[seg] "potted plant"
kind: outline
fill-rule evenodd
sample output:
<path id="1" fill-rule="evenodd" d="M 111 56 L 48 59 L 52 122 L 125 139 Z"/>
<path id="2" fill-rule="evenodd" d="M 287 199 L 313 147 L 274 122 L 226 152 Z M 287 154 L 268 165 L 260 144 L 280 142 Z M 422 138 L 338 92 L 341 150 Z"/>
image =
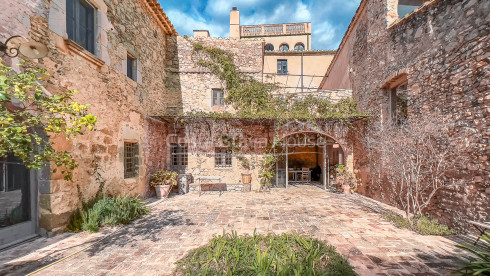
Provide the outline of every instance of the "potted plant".
<path id="1" fill-rule="evenodd" d="M 150 179 L 150 185 L 154 187 L 156 191 L 156 195 L 159 199 L 164 197 L 168 197 L 172 187 L 177 185 L 177 183 L 178 173 L 165 170 L 160 170 L 152 175 Z"/>
<path id="2" fill-rule="evenodd" d="M 357 190 L 358 182 L 357 178 L 350 172 L 346 169 L 344 165 L 338 165 L 335 170 L 336 170 L 336 180 L 342 187 L 342 189 L 345 194 L 349 194 Z"/>

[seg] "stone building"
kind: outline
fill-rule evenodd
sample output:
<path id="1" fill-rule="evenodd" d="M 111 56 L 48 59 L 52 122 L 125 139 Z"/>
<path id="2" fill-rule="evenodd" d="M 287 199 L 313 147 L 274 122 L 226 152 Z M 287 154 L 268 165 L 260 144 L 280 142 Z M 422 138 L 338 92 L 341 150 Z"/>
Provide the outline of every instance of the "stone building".
<path id="1" fill-rule="evenodd" d="M 408 99 L 408 115 L 417 113 L 429 116 L 435 110 L 451 116 L 458 126 L 466 128 L 471 134 L 464 137 L 470 147 L 466 153 L 469 161 L 458 168 L 458 174 L 467 184 L 463 186 L 442 190 L 436 195 L 434 204 L 428 210 L 434 217 L 457 226 L 466 226 L 468 220 L 487 221 L 490 217 L 489 115 L 490 95 L 489 85 L 490 69 L 489 65 L 490 2 L 474 0 L 437 0 L 429 1 L 363 0 L 360 5 L 322 82 L 321 89 L 351 89 L 361 111 L 369 112 L 379 119 L 389 117 L 393 108 L 390 103 L 390 96 L 401 91 L 406 91 Z M 359 170 L 364 183 L 362 193 L 377 198 L 379 195 L 377 189 L 369 184 L 368 161 L 364 157 L 359 147 L 355 152 L 355 168 Z M 455 136 L 463 135 L 459 128 L 453 130 Z"/>
<path id="2" fill-rule="evenodd" d="M 312 27 L 311 22 L 274 24 L 254 25 L 240 25 L 240 12 L 235 6 L 230 13 L 230 39 L 244 40 L 252 38 L 257 39 L 263 39 L 264 43 L 264 55 L 263 68 L 264 80 L 281 84 L 282 88 L 281 93 L 307 93 L 317 91 L 328 66 L 333 58 L 335 51 L 329 50 L 312 50 L 312 43 L 311 39 L 312 31 Z"/>
<path id="3" fill-rule="evenodd" d="M 0 37 L 2 41 L 13 35 L 21 35 L 31 40 L 43 43 L 49 50 L 48 56 L 35 62 L 49 72 L 51 76 L 42 84 L 51 93 L 61 93 L 68 90 L 78 90 L 75 101 L 90 104 L 89 111 L 99 118 L 95 130 L 68 142 L 61 137 L 55 141 L 57 148 L 70 151 L 80 166 L 74 171 L 73 182 L 66 182 L 60 173 L 52 173 L 49 167 L 39 171 L 32 171 L 30 179 L 21 184 L 22 192 L 6 189 L 1 190 L 0 195 L 16 201 L 0 210 L 1 216 L 19 204 L 30 209 L 29 216 L 21 223 L 10 225 L 0 224 L 0 247 L 12 241 L 28 237 L 43 231 L 56 231 L 64 228 L 68 222 L 71 212 L 80 207 L 82 202 L 91 198 L 101 189 L 108 195 L 128 194 L 146 196 L 148 167 L 156 163 L 148 159 L 150 155 L 148 145 L 149 136 L 148 127 L 152 122 L 149 116 L 160 114 L 167 108 L 167 62 L 166 58 L 167 40 L 177 33 L 156 0 L 54 0 L 50 1 L 36 0 L 20 0 L 16 1 L 3 1 L 0 16 L 3 22 L 9 22 L 0 26 Z M 4 57 L 4 63 L 15 66 L 20 60 Z M 1 186 L 9 187 L 9 182 Z M 16 174 L 15 170 L 7 173 Z"/>

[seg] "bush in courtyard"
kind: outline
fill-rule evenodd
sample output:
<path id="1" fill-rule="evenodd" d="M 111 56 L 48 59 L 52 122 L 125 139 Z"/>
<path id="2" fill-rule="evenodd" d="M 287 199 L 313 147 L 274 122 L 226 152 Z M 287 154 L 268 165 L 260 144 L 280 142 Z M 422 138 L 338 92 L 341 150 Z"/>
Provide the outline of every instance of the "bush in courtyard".
<path id="1" fill-rule="evenodd" d="M 152 186 L 165 185 L 170 185 L 174 186 L 177 185 L 178 173 L 165 170 L 161 170 L 151 175 L 150 181 L 150 185 Z"/>
<path id="2" fill-rule="evenodd" d="M 432 235 L 443 236 L 454 235 L 455 231 L 447 226 L 438 222 L 437 220 L 430 219 L 427 215 L 422 215 L 415 217 L 410 221 L 401 215 L 394 212 L 389 212 L 384 215 L 388 220 L 392 222 L 399 228 L 405 228 L 410 229 L 422 235 Z"/>
<path id="3" fill-rule="evenodd" d="M 463 257 L 465 260 L 460 264 L 460 268 L 454 274 L 461 275 L 490 275 L 490 234 L 487 233 L 479 237 L 483 244 L 478 246 L 472 245 L 456 245 L 468 253 L 468 255 Z"/>
<path id="4" fill-rule="evenodd" d="M 121 224 L 128 224 L 144 215 L 149 213 L 149 209 L 145 205 L 138 197 L 134 197 L 124 196 L 125 197 L 103 198 L 95 202 L 90 202 L 84 205 L 82 209 L 75 211 L 71 218 L 71 221 L 68 227 L 69 230 L 75 232 L 83 231 L 98 232 L 100 226 L 113 226 Z"/>
<path id="5" fill-rule="evenodd" d="M 277 235 L 272 234 L 264 235 L 257 234 L 238 236 L 236 232 L 233 232 L 214 237 L 207 246 L 195 249 L 184 258 L 177 262 L 176 275 L 185 275 L 356 275 L 346 259 L 336 252 L 334 247 L 315 239 L 300 236 L 296 233 Z"/>

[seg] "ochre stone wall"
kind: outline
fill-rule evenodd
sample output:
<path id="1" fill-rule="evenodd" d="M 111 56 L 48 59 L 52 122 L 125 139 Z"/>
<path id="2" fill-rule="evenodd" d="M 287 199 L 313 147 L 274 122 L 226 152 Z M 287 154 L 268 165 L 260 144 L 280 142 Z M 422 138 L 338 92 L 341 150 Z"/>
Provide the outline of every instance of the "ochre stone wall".
<path id="1" fill-rule="evenodd" d="M 74 173 L 73 182 L 66 182 L 61 174 L 51 174 L 44 169 L 40 183 L 40 226 L 47 230 L 60 230 L 67 224 L 70 213 L 81 205 L 82 200 L 87 200 L 94 196 L 103 183 L 103 193 L 114 195 L 125 194 L 147 196 L 147 159 L 149 155 L 157 156 L 161 151 L 149 152 L 148 129 L 147 125 L 154 123 L 145 119 L 147 116 L 164 114 L 166 106 L 166 43 L 168 36 L 145 10 L 140 1 L 122 0 L 95 1 L 96 15 L 96 49 L 94 55 L 82 49 L 78 49 L 67 39 L 66 28 L 66 10 L 65 1 L 22 0 L 2 8 L 2 14 L 13 15 L 13 21 L 22 25 L 24 30 L 19 27 L 15 28 L 16 34 L 0 28 L 1 37 L 17 34 L 28 35 L 32 39 L 43 43 L 49 47 L 49 56 L 39 60 L 39 65 L 49 71 L 50 76 L 43 84 L 50 93 L 62 93 L 67 90 L 77 90 L 76 101 L 90 104 L 89 111 L 98 117 L 98 122 L 94 131 L 69 141 L 61 137 L 54 138 L 56 148 L 71 151 L 79 166 Z M 125 141 L 135 142 L 139 143 L 139 177 L 124 179 L 123 146 Z M 126 61 L 128 53 L 137 58 L 137 75 L 136 82 L 126 76 Z M 154 159 L 150 162 L 151 168 L 160 166 Z M 22 11 L 21 16 L 16 19 L 18 11 Z M 9 63 L 16 64 L 15 59 Z"/>
<path id="2" fill-rule="evenodd" d="M 440 191 L 428 211 L 433 215 L 443 221 L 459 227 L 467 226 L 466 220 L 484 221 L 490 219 L 490 200 L 489 121 L 490 101 L 489 90 L 490 69 L 489 65 L 490 23 L 490 2 L 473 0 L 435 0 L 401 19 L 397 19 L 395 7 L 397 1 L 389 0 L 365 0 L 366 10 L 360 13 L 354 30 L 350 33 L 349 43 L 339 53 L 348 52 L 348 68 L 340 63 L 332 68 L 331 77 L 336 70 L 349 73 L 354 95 L 361 111 L 368 111 L 378 119 L 381 112 L 380 106 L 384 103 L 383 86 L 396 76 L 402 74 L 408 74 L 409 114 L 418 113 L 429 115 L 436 110 L 452 117 L 459 127 L 452 130 L 454 136 L 466 135 L 465 139 L 469 147 L 466 153 L 470 161 L 466 164 L 461 164 L 458 169 L 460 177 L 468 182 L 465 186 Z M 363 159 L 362 148 L 355 150 L 356 166 L 363 175 L 368 174 L 367 167 L 369 160 Z M 366 195 L 377 197 L 378 191 L 365 180 L 363 191 Z"/>

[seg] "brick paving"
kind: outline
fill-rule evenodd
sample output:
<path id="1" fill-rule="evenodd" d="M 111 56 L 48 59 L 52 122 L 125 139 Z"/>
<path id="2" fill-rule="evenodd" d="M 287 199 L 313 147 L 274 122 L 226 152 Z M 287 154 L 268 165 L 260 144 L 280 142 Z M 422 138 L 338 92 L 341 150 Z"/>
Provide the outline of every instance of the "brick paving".
<path id="1" fill-rule="evenodd" d="M 38 275 L 95 275 L 112 274 L 135 275 L 169 275 L 175 267 L 174 263 L 192 249 L 206 244 L 213 235 L 233 230 L 241 234 L 252 234 L 255 228 L 259 233 L 271 232 L 278 233 L 294 231 L 321 239 L 335 246 L 340 253 L 346 256 L 359 275 L 444 275 L 454 266 L 456 260 L 453 256 L 459 252 L 452 238 L 419 235 L 408 230 L 397 229 L 382 217 L 381 213 L 393 208 L 358 195 L 346 195 L 327 192 L 313 186 L 294 186 L 287 189 L 275 189 L 268 193 L 243 193 L 205 194 L 200 197 L 195 194 L 177 196 L 153 203 L 152 214 L 125 227 L 105 229 L 103 233 L 93 234 L 84 233 L 59 235 L 52 238 L 43 238 L 0 253 L 0 275 L 24 275 L 100 241 L 88 249 L 35 274 Z"/>

